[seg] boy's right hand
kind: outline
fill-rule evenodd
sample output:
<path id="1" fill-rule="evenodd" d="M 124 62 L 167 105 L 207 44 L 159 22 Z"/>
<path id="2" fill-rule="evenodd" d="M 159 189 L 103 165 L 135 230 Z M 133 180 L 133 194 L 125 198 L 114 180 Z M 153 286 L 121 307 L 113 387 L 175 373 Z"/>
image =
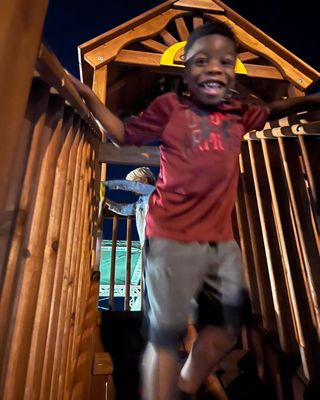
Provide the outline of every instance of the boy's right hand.
<path id="1" fill-rule="evenodd" d="M 74 85 L 77 90 L 81 96 L 85 96 L 85 95 L 90 93 L 91 91 L 90 87 L 82 82 L 77 78 L 70 73 L 70 72 L 65 69 L 65 71 L 67 75 Z"/>

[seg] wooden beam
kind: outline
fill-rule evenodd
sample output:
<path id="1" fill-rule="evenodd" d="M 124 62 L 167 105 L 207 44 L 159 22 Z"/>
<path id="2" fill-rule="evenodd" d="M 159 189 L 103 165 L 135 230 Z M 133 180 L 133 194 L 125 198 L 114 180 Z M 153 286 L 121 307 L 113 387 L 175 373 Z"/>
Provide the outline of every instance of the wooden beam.
<path id="1" fill-rule="evenodd" d="M 147 52 L 132 50 L 121 50 L 114 61 L 124 63 L 142 66 L 150 66 L 148 67 L 160 66 L 161 55 L 156 53 Z"/>
<path id="2" fill-rule="evenodd" d="M 21 190 L 21 178 L 25 170 L 25 154 L 19 159 L 16 153 L 21 141 L 21 128 L 26 108 L 41 37 L 42 29 L 49 0 L 23 0 L 19 1 L 3 0 L 0 4 L 0 24 L 1 28 L 0 41 L 0 78 L 1 96 L 0 107 L 1 111 L 0 126 L 1 137 L 0 158 L 1 173 L 0 178 L 0 214 L 1 218 L 0 261 L 0 288 L 2 284 L 2 275 L 5 271 L 4 264 L 7 253 L 7 245 L 12 233 L 11 224 L 15 217 L 15 212 L 18 208 L 19 195 Z M 4 222 L 5 215 L 13 215 L 10 222 Z"/>
<path id="3" fill-rule="evenodd" d="M 108 143 L 101 143 L 99 151 L 99 162 L 106 162 L 110 164 L 130 165 L 147 166 L 160 166 L 160 157 L 159 148 L 154 146 L 143 146 L 139 147 L 131 146 L 116 147 L 115 145 Z"/>
<path id="4" fill-rule="evenodd" d="M 202 26 L 204 22 L 203 23 L 203 18 L 200 16 L 194 16 L 193 19 L 193 29 L 195 29 L 200 26 Z"/>
<path id="5" fill-rule="evenodd" d="M 141 44 L 145 46 L 147 48 L 161 54 L 165 52 L 168 48 L 169 47 L 155 40 L 151 39 L 148 39 L 146 40 L 141 41 Z"/>
<path id="6" fill-rule="evenodd" d="M 179 0 L 174 3 L 174 7 L 191 10 L 195 10 L 206 11 L 214 13 L 218 13 L 222 14 L 226 12 L 225 11 L 221 6 L 217 5 L 214 1 L 208 0 Z"/>
<path id="7" fill-rule="evenodd" d="M 282 80 L 284 79 L 281 73 L 276 68 L 272 66 L 268 66 L 253 64 L 246 64 L 248 63 L 244 64 L 244 65 L 247 71 L 248 75 L 249 76 L 253 77 L 270 79 L 277 80 Z"/>
<path id="8" fill-rule="evenodd" d="M 164 41 L 168 46 L 170 46 L 178 42 L 178 41 L 170 32 L 165 29 L 163 29 L 160 33 L 160 35 Z"/>
<path id="9" fill-rule="evenodd" d="M 133 29 L 126 32 L 119 36 L 117 36 L 108 42 L 102 44 L 84 55 L 86 61 L 95 68 L 99 68 L 115 58 L 119 51 L 127 45 L 134 42 L 151 38 L 163 31 L 170 21 L 177 17 L 178 17 L 188 14 L 184 11 L 180 10 L 169 9 L 163 13 L 154 17 Z"/>
<path id="10" fill-rule="evenodd" d="M 238 58 L 243 62 L 255 60 L 255 59 L 259 58 L 259 56 L 251 52 L 247 51 L 245 52 L 241 52 L 243 53 L 238 54 Z"/>
<path id="11" fill-rule="evenodd" d="M 122 49 L 116 57 L 115 61 L 134 65 L 143 66 L 149 67 L 160 66 L 161 55 L 156 53 L 147 52 L 132 50 L 128 50 Z M 281 74 L 275 67 L 269 66 L 258 65 L 248 64 L 244 64 L 248 72 L 248 76 L 260 78 L 264 78 L 278 80 L 284 80 Z"/>
<path id="12" fill-rule="evenodd" d="M 189 33 L 188 29 L 183 18 L 181 17 L 176 19 L 175 18 L 175 22 L 179 36 L 181 41 L 185 41 L 188 39 Z"/>

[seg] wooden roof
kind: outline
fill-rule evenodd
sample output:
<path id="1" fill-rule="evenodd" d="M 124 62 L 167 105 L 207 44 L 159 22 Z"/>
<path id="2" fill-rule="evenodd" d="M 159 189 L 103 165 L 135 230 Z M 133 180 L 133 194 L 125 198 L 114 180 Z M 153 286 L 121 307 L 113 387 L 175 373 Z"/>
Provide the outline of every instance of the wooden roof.
<path id="1" fill-rule="evenodd" d="M 145 107 L 150 100 L 162 92 L 177 86 L 183 70 L 181 63 L 181 55 L 183 51 L 183 43 L 193 29 L 208 20 L 218 20 L 225 21 L 235 30 L 239 43 L 239 58 L 248 73 L 239 75 L 236 89 L 239 96 L 258 102 L 268 101 L 286 97 L 292 93 L 301 94 L 320 76 L 319 72 L 308 65 L 219 0 L 169 0 L 139 16 L 79 46 L 79 54 L 80 68 L 83 80 L 92 87 L 102 101 L 108 105 L 112 111 L 125 115 L 134 113 Z M 163 65 L 164 53 L 167 57 L 171 51 L 172 65 Z"/>

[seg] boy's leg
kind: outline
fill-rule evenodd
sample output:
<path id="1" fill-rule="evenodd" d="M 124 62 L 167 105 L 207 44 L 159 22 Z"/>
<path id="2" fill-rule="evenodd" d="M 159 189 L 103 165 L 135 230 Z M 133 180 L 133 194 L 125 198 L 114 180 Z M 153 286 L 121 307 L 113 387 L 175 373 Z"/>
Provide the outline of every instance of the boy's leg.
<path id="1" fill-rule="evenodd" d="M 220 243 L 213 249 L 211 255 L 215 263 L 211 264 L 210 269 L 206 277 L 203 288 L 198 297 L 198 319 L 199 333 L 191 352 L 181 372 L 179 380 L 179 387 L 187 393 L 195 393 L 211 372 L 234 346 L 237 340 L 242 317 L 242 312 L 244 297 L 244 283 L 241 256 L 238 246 L 233 240 L 228 242 Z"/>
<path id="2" fill-rule="evenodd" d="M 185 331 L 188 321 L 191 300 L 195 295 L 201 285 L 205 272 L 205 267 L 201 268 L 201 246 L 196 243 L 183 243 L 167 240 L 150 238 L 145 245 L 145 271 L 147 295 L 146 308 L 148 323 L 148 342 L 143 362 L 143 391 L 145 400 L 172 400 L 176 398 L 178 378 L 178 344 Z"/>

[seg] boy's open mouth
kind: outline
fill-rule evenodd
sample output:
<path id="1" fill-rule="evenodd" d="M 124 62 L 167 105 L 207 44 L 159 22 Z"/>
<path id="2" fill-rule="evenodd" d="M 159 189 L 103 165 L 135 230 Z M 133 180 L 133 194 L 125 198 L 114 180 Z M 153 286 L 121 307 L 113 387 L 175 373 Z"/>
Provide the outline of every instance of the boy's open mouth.
<path id="1" fill-rule="evenodd" d="M 202 92 L 207 95 L 212 96 L 216 96 L 221 94 L 221 92 L 225 90 L 225 85 L 223 82 L 217 81 L 205 81 L 207 82 L 200 83 L 199 86 Z"/>

